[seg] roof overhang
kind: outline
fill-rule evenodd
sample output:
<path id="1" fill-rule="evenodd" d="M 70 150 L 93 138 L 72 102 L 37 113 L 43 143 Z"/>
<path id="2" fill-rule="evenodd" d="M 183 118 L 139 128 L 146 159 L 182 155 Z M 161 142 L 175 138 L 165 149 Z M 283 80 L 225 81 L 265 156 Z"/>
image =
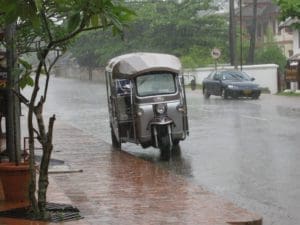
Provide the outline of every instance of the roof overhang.
<path id="1" fill-rule="evenodd" d="M 279 24 L 279 28 L 289 27 L 295 24 L 300 24 L 300 19 L 298 17 L 292 18 L 290 17 L 288 18 L 284 21 Z"/>

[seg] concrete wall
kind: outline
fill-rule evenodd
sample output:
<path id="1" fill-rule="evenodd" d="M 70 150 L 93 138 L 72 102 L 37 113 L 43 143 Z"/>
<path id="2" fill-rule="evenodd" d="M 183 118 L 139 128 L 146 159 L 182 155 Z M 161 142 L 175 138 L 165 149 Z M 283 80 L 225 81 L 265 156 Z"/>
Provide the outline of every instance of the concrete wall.
<path id="1" fill-rule="evenodd" d="M 250 76 L 255 78 L 255 82 L 261 86 L 263 88 L 267 88 L 270 90 L 271 94 L 274 94 L 278 92 L 278 77 L 277 75 L 278 65 L 274 64 L 264 64 L 260 65 L 243 66 L 242 69 L 245 72 Z M 208 68 L 186 69 L 184 70 L 185 80 L 186 83 L 189 83 L 193 78 L 194 76 L 196 79 L 196 83 L 198 84 L 202 84 L 203 79 L 208 76 L 209 73 L 215 69 L 214 67 L 206 67 Z M 217 70 L 224 70 L 233 69 L 233 67 L 231 66 L 221 66 L 217 68 L 219 69 Z"/>
<path id="2" fill-rule="evenodd" d="M 55 76 L 60 77 L 70 78 L 84 80 L 89 80 L 89 74 L 87 69 L 79 67 L 78 65 L 69 63 L 71 64 L 60 64 L 56 66 L 55 66 L 54 70 Z M 92 76 L 92 80 L 94 81 L 101 82 L 105 82 L 105 76 L 104 69 L 100 68 L 93 70 Z"/>
<path id="3" fill-rule="evenodd" d="M 255 78 L 255 82 L 259 84 L 262 88 L 268 88 L 272 94 L 276 93 L 278 92 L 277 81 L 277 73 L 278 65 L 274 64 L 265 64 L 263 65 L 259 65 L 243 66 L 242 69 L 251 76 Z M 54 73 L 58 77 L 73 78 L 83 80 L 89 80 L 88 70 L 81 68 L 75 64 L 61 64 L 57 66 L 56 65 Z M 184 69 L 185 81 L 187 85 L 195 76 L 197 84 L 202 84 L 203 79 L 212 71 L 216 68 L 213 67 L 206 67 L 208 68 Z M 104 68 L 100 68 L 93 71 L 93 81 L 100 82 L 105 82 Z M 219 66 L 218 68 L 219 70 L 230 69 L 234 68 L 231 66 Z"/>

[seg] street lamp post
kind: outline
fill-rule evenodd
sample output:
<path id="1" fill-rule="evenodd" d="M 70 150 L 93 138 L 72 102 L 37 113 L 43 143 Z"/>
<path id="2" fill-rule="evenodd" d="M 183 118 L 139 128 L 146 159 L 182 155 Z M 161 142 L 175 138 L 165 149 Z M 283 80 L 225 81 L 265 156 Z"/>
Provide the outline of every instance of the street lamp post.
<path id="1" fill-rule="evenodd" d="M 242 0 L 239 0 L 239 4 L 240 18 L 240 70 L 242 70 L 243 62 L 243 51 L 242 47 L 243 49 L 242 36 Z"/>

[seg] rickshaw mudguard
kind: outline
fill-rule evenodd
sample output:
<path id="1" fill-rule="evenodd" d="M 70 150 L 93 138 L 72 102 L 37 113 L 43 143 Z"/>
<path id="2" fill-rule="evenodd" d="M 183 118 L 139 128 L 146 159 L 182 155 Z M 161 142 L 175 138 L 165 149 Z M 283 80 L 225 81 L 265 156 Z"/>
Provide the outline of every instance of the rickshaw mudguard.
<path id="1" fill-rule="evenodd" d="M 147 129 L 148 130 L 150 129 L 152 125 L 167 125 L 173 123 L 173 120 L 168 117 L 164 116 L 165 117 L 156 117 L 151 120 L 148 124 Z"/>

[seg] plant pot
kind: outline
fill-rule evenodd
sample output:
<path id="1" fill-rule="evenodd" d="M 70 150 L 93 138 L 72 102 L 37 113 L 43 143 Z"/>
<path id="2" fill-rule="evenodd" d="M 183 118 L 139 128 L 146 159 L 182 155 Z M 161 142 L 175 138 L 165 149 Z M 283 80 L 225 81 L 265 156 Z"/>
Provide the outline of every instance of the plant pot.
<path id="1" fill-rule="evenodd" d="M 21 164 L 17 165 L 14 163 L 4 162 L 6 163 L 0 163 L 0 177 L 2 185 L 5 200 L 8 201 L 25 202 L 29 200 L 29 189 L 30 175 L 30 171 L 29 164 L 27 163 L 19 163 Z"/>

